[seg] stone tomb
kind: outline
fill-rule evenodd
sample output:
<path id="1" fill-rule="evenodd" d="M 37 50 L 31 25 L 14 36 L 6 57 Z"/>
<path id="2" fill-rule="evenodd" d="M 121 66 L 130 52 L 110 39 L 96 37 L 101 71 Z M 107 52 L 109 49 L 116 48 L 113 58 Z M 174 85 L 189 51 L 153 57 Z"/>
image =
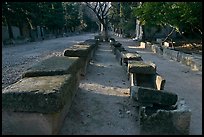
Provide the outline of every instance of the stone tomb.
<path id="1" fill-rule="evenodd" d="M 160 77 L 156 72 L 156 66 L 155 64 L 151 62 L 135 61 L 128 61 L 128 68 L 127 66 L 128 77 L 130 81 L 130 86 L 140 86 L 154 88 L 158 86 L 156 80 L 164 80 L 161 78 L 157 78 Z M 161 89 L 160 87 L 157 88 Z"/>
<path id="2" fill-rule="evenodd" d="M 184 100 L 181 100 L 177 101 L 176 105 L 170 106 L 161 106 L 157 105 L 151 106 L 140 106 L 139 109 L 139 116 L 140 130 L 140 134 L 143 135 L 189 135 L 190 126 L 191 116 L 191 111 L 187 105 L 186 104 Z"/>
<path id="3" fill-rule="evenodd" d="M 189 134 L 189 130 L 191 117 L 191 111 L 183 101 L 178 101 L 178 95 L 172 92 L 164 90 L 165 81 L 156 71 L 156 66 L 153 64 L 145 63 L 141 61 L 133 61 L 128 63 L 128 68 L 130 76 L 130 80 L 131 84 L 130 90 L 131 98 L 135 100 L 136 105 L 139 106 L 139 116 L 140 130 L 140 134 L 155 135 L 181 134 L 181 135 L 185 134 Z"/>
<path id="4" fill-rule="evenodd" d="M 13 84 L 5 88 L 2 92 L 2 134 L 21 135 L 50 135 L 58 133 L 62 125 L 66 115 L 68 112 L 72 101 L 78 88 L 77 79 L 75 76 L 68 74 L 67 75 L 47 76 L 34 77 L 24 78 Z"/>
<path id="5" fill-rule="evenodd" d="M 121 65 L 125 66 L 125 70 L 127 70 L 128 65 L 128 61 L 143 61 L 142 57 L 141 56 L 141 55 L 136 52 L 131 52 L 123 51 L 125 52 L 121 52 Z"/>

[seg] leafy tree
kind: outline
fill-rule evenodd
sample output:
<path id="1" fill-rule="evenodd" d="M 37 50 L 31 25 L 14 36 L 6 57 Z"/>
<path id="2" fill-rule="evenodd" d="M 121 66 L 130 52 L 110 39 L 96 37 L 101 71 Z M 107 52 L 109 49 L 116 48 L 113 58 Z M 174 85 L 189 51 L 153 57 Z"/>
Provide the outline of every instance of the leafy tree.
<path id="1" fill-rule="evenodd" d="M 133 13 L 133 7 L 137 6 L 138 4 L 138 2 L 112 2 L 111 4 L 112 8 L 110 9 L 110 13 L 109 15 L 110 21 L 114 29 L 114 31 L 117 30 L 119 31 L 116 33 L 122 33 L 130 35 L 131 32 L 132 34 L 135 30 L 135 22 L 136 18 L 135 17 L 132 13 Z"/>
<path id="2" fill-rule="evenodd" d="M 86 2 L 87 6 L 94 12 L 101 24 L 101 29 L 103 36 L 104 34 L 105 40 L 106 41 L 108 41 L 108 16 L 109 10 L 111 7 L 110 2 Z"/>
<path id="3" fill-rule="evenodd" d="M 191 32 L 195 31 L 196 30 L 200 32 L 201 35 L 202 33 L 202 26 L 200 22 L 202 22 L 201 19 L 202 11 L 201 13 L 202 8 L 201 3 L 197 2 L 145 2 L 139 7 L 134 8 L 134 15 L 138 17 L 140 20 L 142 25 L 144 25 L 150 27 L 162 27 L 169 26 L 173 29 L 172 30 L 167 36 L 165 40 L 169 38 L 174 31 L 178 32 L 182 37 L 185 33 L 189 32 L 189 28 L 191 28 Z"/>

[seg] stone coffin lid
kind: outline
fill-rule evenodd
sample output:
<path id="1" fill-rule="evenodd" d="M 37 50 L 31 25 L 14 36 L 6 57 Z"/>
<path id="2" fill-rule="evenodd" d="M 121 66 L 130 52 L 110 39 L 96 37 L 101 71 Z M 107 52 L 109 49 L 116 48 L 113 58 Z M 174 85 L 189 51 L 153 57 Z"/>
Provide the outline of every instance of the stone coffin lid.
<path id="1" fill-rule="evenodd" d="M 91 45 L 82 45 L 78 44 L 80 45 L 74 45 L 71 47 L 64 50 L 64 56 L 75 57 L 87 57 L 91 51 L 92 50 L 91 46 L 92 47 Z"/>
<path id="2" fill-rule="evenodd" d="M 138 85 L 138 101 L 139 103 L 143 103 L 156 104 L 164 106 L 171 106 L 176 104 L 178 99 L 178 98 L 177 94 L 170 92 L 164 91 L 164 90 L 162 91 L 150 88 L 143 87 L 139 87 Z"/>
<path id="3" fill-rule="evenodd" d="M 142 61 L 130 61 L 129 60 L 128 65 L 129 72 L 133 73 L 144 74 L 156 74 L 156 67 L 149 63 L 146 63 Z"/>
<path id="4" fill-rule="evenodd" d="M 67 74 L 68 75 L 48 76 L 36 77 L 24 78 L 13 84 L 3 89 L 2 94 L 2 106 L 4 110 L 23 112 L 31 112 L 50 113 L 60 111 L 62 108 L 66 103 L 66 102 L 70 100 L 74 94 L 74 86 L 76 86 L 76 79 L 73 75 Z"/>
<path id="5" fill-rule="evenodd" d="M 123 58 L 126 59 L 142 59 L 140 54 L 136 53 L 128 52 L 122 52 Z"/>
<path id="6" fill-rule="evenodd" d="M 67 74 L 74 74 L 78 72 L 82 66 L 81 67 L 82 61 L 79 57 L 71 57 L 57 56 L 53 56 L 38 63 L 34 65 L 30 68 L 24 73 L 22 75 L 23 78 L 26 77 L 46 76 L 60 75 Z"/>

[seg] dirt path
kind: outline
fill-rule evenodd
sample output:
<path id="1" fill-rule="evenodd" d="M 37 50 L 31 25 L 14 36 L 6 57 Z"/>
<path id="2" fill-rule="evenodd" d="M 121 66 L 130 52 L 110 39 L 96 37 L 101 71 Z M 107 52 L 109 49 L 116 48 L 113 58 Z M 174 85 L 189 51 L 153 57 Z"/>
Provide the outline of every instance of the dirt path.
<path id="1" fill-rule="evenodd" d="M 129 97 L 129 81 L 127 80 L 127 76 L 124 69 L 121 67 L 115 58 L 115 55 L 111 51 L 109 43 L 102 43 L 97 50 L 94 58 L 91 62 L 88 67 L 87 72 L 85 79 L 81 80 L 80 84 L 79 89 L 74 99 L 69 113 L 66 118 L 64 125 L 60 133 L 64 135 L 88 135 L 86 134 L 95 135 L 93 134 L 102 135 L 139 135 L 139 129 L 137 119 L 138 114 L 135 107 L 133 102 Z"/>

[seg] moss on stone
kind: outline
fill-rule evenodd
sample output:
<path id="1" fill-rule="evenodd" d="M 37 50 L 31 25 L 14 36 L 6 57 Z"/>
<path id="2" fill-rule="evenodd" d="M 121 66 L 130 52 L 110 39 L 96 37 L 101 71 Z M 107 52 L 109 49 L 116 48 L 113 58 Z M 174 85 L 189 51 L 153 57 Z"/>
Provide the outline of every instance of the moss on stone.
<path id="1" fill-rule="evenodd" d="M 83 60 L 78 57 L 67 57 L 59 56 L 55 56 L 44 60 L 34 65 L 25 72 L 22 76 L 23 78 L 26 77 L 44 76 L 51 76 L 56 75 L 71 74 L 76 73 L 81 69 Z"/>
<path id="2" fill-rule="evenodd" d="M 5 88 L 2 93 L 2 107 L 4 110 L 8 110 L 22 112 L 31 112 L 50 113 L 54 113 L 61 110 L 66 103 L 71 103 L 71 101 L 76 91 L 77 84 L 77 79 L 75 76 L 71 75 L 66 75 L 54 76 L 50 76 L 34 77 L 21 79 L 21 80 Z"/>
<path id="3" fill-rule="evenodd" d="M 149 74 L 156 74 L 156 70 L 153 66 L 142 61 L 130 61 L 132 62 L 128 62 L 128 64 L 129 72 L 134 73 Z"/>

